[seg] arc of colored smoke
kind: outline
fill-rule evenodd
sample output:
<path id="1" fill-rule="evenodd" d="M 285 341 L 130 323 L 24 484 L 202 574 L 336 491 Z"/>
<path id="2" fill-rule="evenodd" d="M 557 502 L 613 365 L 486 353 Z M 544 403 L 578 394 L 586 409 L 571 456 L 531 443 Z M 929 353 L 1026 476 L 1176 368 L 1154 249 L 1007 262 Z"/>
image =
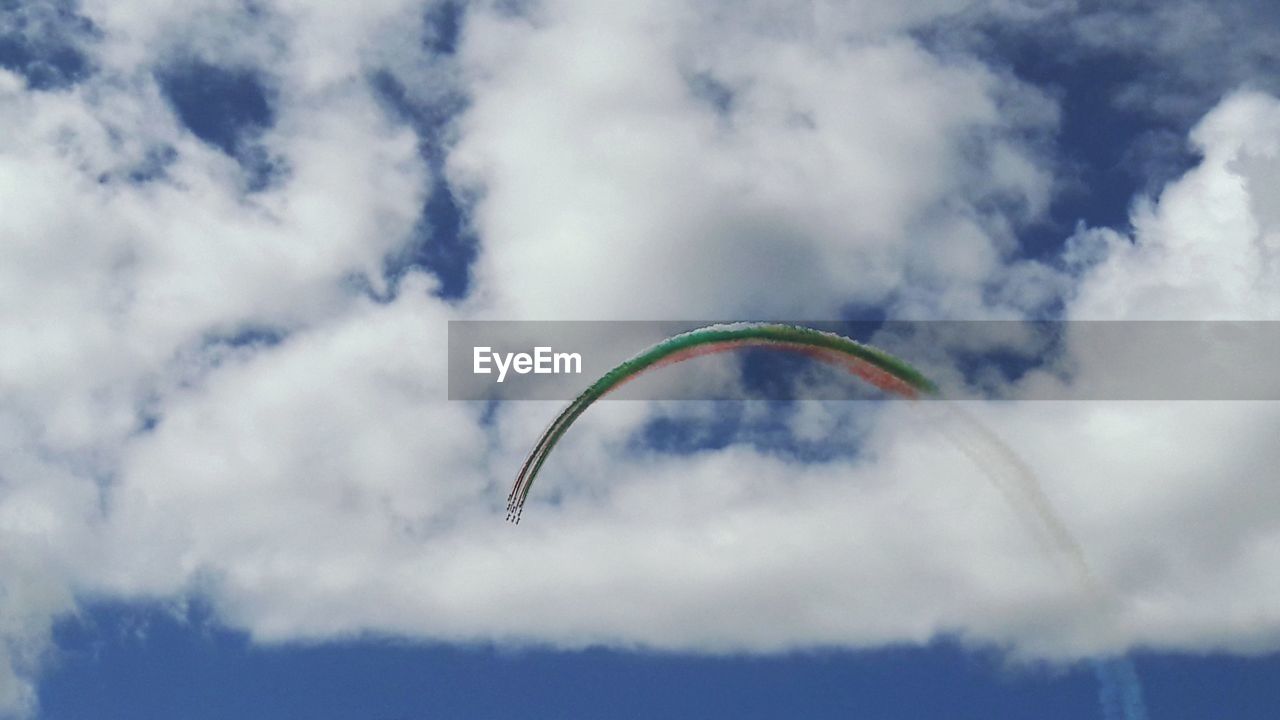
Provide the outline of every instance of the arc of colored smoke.
<path id="1" fill-rule="evenodd" d="M 735 323 L 713 325 L 676 335 L 654 345 L 615 367 L 578 395 L 548 426 L 523 464 L 508 498 L 507 520 L 518 523 L 530 489 L 547 456 L 571 424 L 594 402 L 629 381 L 648 371 L 695 357 L 748 347 L 769 348 L 801 353 L 845 368 L 878 388 L 908 398 L 937 394 L 936 386 L 908 364 L 883 351 L 837 334 L 800 326 L 772 323 Z"/>
<path id="2" fill-rule="evenodd" d="M 776 349 L 804 354 L 843 368 L 882 390 L 909 399 L 938 395 L 937 387 L 911 365 L 879 349 L 833 333 L 800 326 L 774 323 L 736 323 L 712 325 L 673 336 L 652 346 L 615 367 L 584 390 L 551 422 L 523 463 L 507 501 L 507 520 L 518 524 L 530 490 L 547 456 L 575 420 L 593 403 L 642 373 L 693 358 L 748 347 Z M 1080 547 L 1056 514 L 1032 472 L 1004 442 L 970 416 L 952 408 L 949 415 L 958 422 L 944 429 L 951 441 L 981 469 L 1010 505 L 1036 520 L 1032 525 L 1056 553 L 1069 561 L 1074 579 L 1091 599 L 1102 607 L 1104 598 Z M 1127 657 L 1094 661 L 1105 720 L 1146 720 L 1147 716 L 1136 671 Z"/>

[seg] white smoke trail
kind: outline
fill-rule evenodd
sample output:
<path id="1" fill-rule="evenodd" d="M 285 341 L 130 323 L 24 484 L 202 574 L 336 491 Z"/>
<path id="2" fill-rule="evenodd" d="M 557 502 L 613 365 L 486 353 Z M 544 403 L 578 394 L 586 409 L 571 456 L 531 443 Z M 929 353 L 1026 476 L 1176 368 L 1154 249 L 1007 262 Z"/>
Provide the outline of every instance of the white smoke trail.
<path id="1" fill-rule="evenodd" d="M 1058 561 L 1064 561 L 1074 582 L 1100 616 L 1114 605 L 1089 567 L 1084 551 L 1055 512 L 1032 469 L 993 432 L 953 403 L 926 403 L 930 410 L 942 409 L 936 427 L 983 472 L 1033 533 Z M 1105 720 L 1147 720 L 1148 716 L 1139 679 L 1131 659 L 1121 657 L 1094 661 L 1093 666 L 1100 685 L 1100 699 Z"/>

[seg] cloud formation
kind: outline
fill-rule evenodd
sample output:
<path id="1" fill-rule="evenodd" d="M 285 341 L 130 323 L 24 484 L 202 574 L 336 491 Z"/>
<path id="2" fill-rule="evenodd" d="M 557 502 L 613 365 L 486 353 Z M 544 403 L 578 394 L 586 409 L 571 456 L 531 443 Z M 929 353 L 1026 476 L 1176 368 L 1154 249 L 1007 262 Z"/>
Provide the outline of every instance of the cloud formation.
<path id="1" fill-rule="evenodd" d="M 518 531 L 500 522 L 507 480 L 553 408 L 534 403 L 491 408 L 445 401 L 444 339 L 449 318 L 825 317 L 870 305 L 904 317 L 1016 317 L 1060 303 L 1069 318 L 1272 318 L 1276 313 L 1280 104 L 1258 91 L 1229 96 L 1191 132 L 1201 162 L 1135 210 L 1133 229 L 1080 228 L 1057 264 L 1023 259 L 1017 233 L 1047 211 L 1059 162 L 1046 150 L 1060 111 L 1047 94 L 974 56 L 925 46 L 911 30 L 966 9 L 1022 18 L 1020 5 L 920 3 L 892 12 L 879 3 L 754 3 L 744 10 L 673 0 L 625 8 L 568 0 L 470 5 L 453 53 L 442 52 L 422 6 L 400 1 L 338 11 L 303 3 L 84 3 L 74 33 L 53 33 L 85 57 L 84 69 L 48 84 L 28 61 L 0 71 L 0 405 L 0 712 L 29 712 L 52 621 L 91 599 L 206 595 L 222 617 L 263 640 L 320 639 L 371 631 L 450 640 L 664 648 L 711 652 L 922 642 L 943 632 L 1028 656 L 1068 658 L 1131 647 L 1273 651 L 1280 639 L 1271 573 L 1280 553 L 1269 433 L 1276 411 L 1269 404 L 1009 405 L 971 409 L 1026 457 L 1114 601 L 1103 614 L 1071 585 L 984 474 L 912 408 L 805 407 L 786 423 L 803 440 L 820 440 L 828 424 L 860 450 L 812 461 L 746 443 L 676 455 L 636 446 L 635 431 L 654 416 L 686 416 L 706 409 L 627 403 L 596 407 L 564 441 Z M 421 127 L 408 127 L 369 79 L 380 71 L 395 78 L 410 105 L 461 94 L 464 108 L 442 128 L 445 171 L 481 244 L 471 294 L 447 303 L 427 271 L 384 278 L 385 260 L 412 242 L 431 184 Z M 164 79 L 184 62 L 257 82 L 271 120 L 230 126 L 222 144 L 185 119 Z M 1076 382 L 1106 369 L 1077 356 Z M 264 157 L 278 172 L 258 184 L 253 164 Z"/>
<path id="2" fill-rule="evenodd" d="M 833 315 L 850 304 L 887 305 L 927 317 L 947 309 L 961 317 L 986 312 L 983 288 L 1023 269 L 1005 265 L 1014 248 L 1010 225 L 1043 211 L 1051 183 L 1047 163 L 1023 137 L 1052 128 L 1057 114 L 1048 99 L 974 61 L 936 58 L 905 34 L 885 31 L 858 38 L 863 14 L 836 12 L 823 3 L 780 24 L 763 10 L 740 14 L 688 4 L 660 3 L 620 11 L 590 3 L 543 3 L 531 17 L 474 10 L 460 62 L 476 80 L 448 163 L 454 182 L 484 189 L 473 216 L 482 239 L 476 311 L 523 318 L 655 318 L 684 314 Z"/>

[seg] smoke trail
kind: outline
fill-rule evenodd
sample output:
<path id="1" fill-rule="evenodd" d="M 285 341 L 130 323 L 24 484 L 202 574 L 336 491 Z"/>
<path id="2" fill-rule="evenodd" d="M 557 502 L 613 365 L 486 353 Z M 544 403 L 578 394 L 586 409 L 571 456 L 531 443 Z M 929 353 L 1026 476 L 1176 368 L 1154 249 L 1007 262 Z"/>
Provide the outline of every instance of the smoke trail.
<path id="1" fill-rule="evenodd" d="M 772 323 L 739 323 L 709 326 L 668 338 L 617 366 L 578 395 L 546 429 L 520 469 L 507 501 L 507 520 L 519 522 L 526 499 L 541 466 L 561 436 L 588 407 L 615 388 L 646 371 L 704 355 L 746 347 L 769 347 L 801 352 L 840 366 L 887 392 L 910 399 L 937 395 L 937 386 L 907 363 L 878 349 L 835 334 L 798 326 Z M 943 406 L 947 421 L 939 429 L 981 469 L 1054 558 L 1067 561 L 1070 576 L 1100 613 L 1109 607 L 1108 599 L 1089 567 L 1082 549 L 1057 515 L 1031 469 L 997 436 L 971 416 L 950 404 Z M 1094 661 L 1094 667 L 1100 683 L 1100 696 L 1105 720 L 1148 720 L 1140 684 L 1131 661 L 1123 658 Z"/>
<path id="2" fill-rule="evenodd" d="M 1099 613 L 1104 612 L 1111 606 L 1110 599 L 1090 569 L 1081 547 L 1054 512 L 1051 504 L 1034 473 L 1018 455 L 993 432 L 958 407 L 949 404 L 943 407 L 942 423 L 938 426 L 943 434 L 981 470 L 1012 507 L 1022 511 L 1018 515 L 1056 559 L 1065 559 L 1073 579 Z M 1104 720 L 1148 720 L 1140 681 L 1130 659 L 1122 657 L 1094 660 L 1092 664 L 1100 685 L 1099 694 Z"/>
<path id="3" fill-rule="evenodd" d="M 1132 662 L 1127 657 L 1094 661 L 1094 670 L 1099 682 L 1099 695 L 1103 710 L 1105 720 L 1147 720 L 1148 716 L 1139 680 Z"/>
<path id="4" fill-rule="evenodd" d="M 854 374 L 887 392 L 913 399 L 923 394 L 932 395 L 938 392 L 935 385 L 907 363 L 876 348 L 837 334 L 800 326 L 775 323 L 732 323 L 712 325 L 676 335 L 651 346 L 607 372 L 584 390 L 551 422 L 527 457 L 518 474 L 507 501 L 507 520 L 519 523 L 525 502 L 535 479 L 547 456 L 567 430 L 588 407 L 618 387 L 645 372 L 696 357 L 748 347 L 760 347 L 804 353 L 825 361 L 841 365 Z"/>
<path id="5" fill-rule="evenodd" d="M 1012 508 L 1020 511 L 1017 516 L 1028 529 L 1055 558 L 1066 561 L 1074 579 L 1091 598 L 1100 599 L 1102 594 L 1081 548 L 1064 523 L 1058 518 L 1034 473 L 1019 456 L 993 432 L 955 405 L 949 403 L 942 405 L 943 421 L 938 426 L 942 433 L 983 472 Z"/>

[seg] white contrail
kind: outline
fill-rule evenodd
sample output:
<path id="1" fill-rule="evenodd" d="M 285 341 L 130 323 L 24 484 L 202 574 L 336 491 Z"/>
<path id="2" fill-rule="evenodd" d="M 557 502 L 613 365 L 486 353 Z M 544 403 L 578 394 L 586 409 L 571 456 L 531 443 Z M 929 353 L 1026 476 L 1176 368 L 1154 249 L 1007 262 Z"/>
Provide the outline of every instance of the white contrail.
<path id="1" fill-rule="evenodd" d="M 970 414 L 952 403 L 927 403 L 930 409 L 943 408 L 938 429 L 984 473 L 1032 532 L 1058 561 L 1065 561 L 1074 582 L 1100 615 L 1114 606 L 1091 570 L 1081 547 L 1055 512 L 1033 471 L 1007 444 Z M 1100 684 L 1100 699 L 1105 720 L 1147 720 L 1148 716 L 1143 698 L 1142 688 L 1131 660 L 1123 657 L 1095 661 L 1093 665 Z"/>

